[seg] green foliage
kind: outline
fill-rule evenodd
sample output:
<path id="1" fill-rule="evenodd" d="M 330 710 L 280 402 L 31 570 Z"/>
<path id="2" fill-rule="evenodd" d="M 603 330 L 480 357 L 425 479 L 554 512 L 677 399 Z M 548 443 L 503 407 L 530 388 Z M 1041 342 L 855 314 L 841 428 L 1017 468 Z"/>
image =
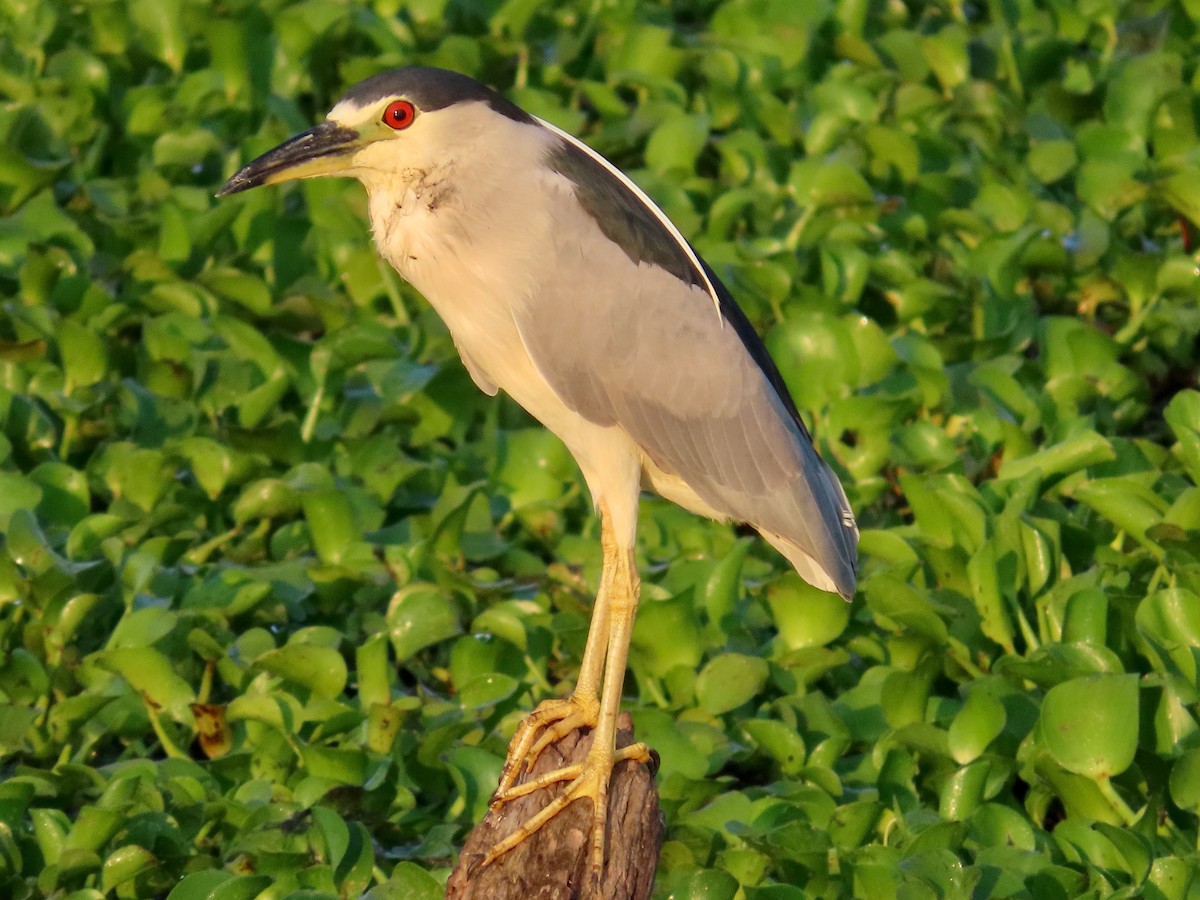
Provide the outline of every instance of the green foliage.
<path id="1" fill-rule="evenodd" d="M 853 607 L 806 587 L 766 545 L 652 499 L 643 504 L 639 550 L 646 581 L 626 686 L 639 735 L 662 754 L 660 785 L 669 828 L 657 890 L 678 897 L 1198 897 L 1200 858 L 1200 392 L 1194 389 L 1200 314 L 1199 6 L 1194 2 L 892 4 L 733 0 L 265 2 L 0 3 L 0 895 L 128 898 L 433 897 L 495 784 L 507 739 L 523 713 L 575 676 L 599 569 L 599 540 L 584 487 L 565 450 L 510 402 L 477 393 L 435 315 L 373 253 L 357 185 L 317 182 L 215 202 L 211 194 L 235 166 L 317 119 L 350 83 L 386 67 L 415 61 L 457 68 L 496 84 L 535 113 L 579 134 L 632 174 L 694 240 L 758 326 L 861 518 L 861 588 Z"/>

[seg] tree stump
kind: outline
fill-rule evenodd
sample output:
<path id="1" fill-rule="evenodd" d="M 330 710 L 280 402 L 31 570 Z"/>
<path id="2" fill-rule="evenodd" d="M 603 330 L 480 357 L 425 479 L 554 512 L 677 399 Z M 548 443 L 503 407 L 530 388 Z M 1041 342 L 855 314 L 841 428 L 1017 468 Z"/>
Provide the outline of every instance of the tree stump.
<path id="1" fill-rule="evenodd" d="M 665 829 L 659 807 L 653 767 L 630 760 L 619 763 L 614 769 L 608 796 L 609 807 L 606 840 L 606 861 L 599 898 L 587 895 L 589 838 L 591 803 L 576 800 L 527 840 L 487 866 L 471 870 L 491 848 L 561 794 L 567 782 L 551 785 L 490 812 L 469 836 L 447 885 L 446 900 L 635 900 L 646 900 L 650 895 Z M 575 731 L 545 749 L 531 772 L 521 776 L 518 782 L 583 760 L 592 742 L 592 732 Z M 633 743 L 632 719 L 626 712 L 618 718 L 617 747 Z"/>

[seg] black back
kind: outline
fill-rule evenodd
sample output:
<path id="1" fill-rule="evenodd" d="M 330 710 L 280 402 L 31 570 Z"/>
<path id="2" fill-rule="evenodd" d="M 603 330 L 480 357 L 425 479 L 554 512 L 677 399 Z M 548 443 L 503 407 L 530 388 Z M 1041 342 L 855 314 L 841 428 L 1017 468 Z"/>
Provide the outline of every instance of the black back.
<path id="1" fill-rule="evenodd" d="M 577 199 L 607 237 L 619 246 L 632 261 L 659 266 L 684 282 L 707 290 L 710 282 L 715 291 L 720 314 L 731 325 L 756 364 L 779 396 L 785 408 L 803 433 L 808 434 L 781 375 L 757 333 L 728 290 L 706 262 L 696 253 L 704 272 L 697 268 L 676 238 L 634 192 L 610 171 L 574 144 L 563 140 L 552 151 L 549 161 L 552 168 L 572 182 Z"/>
<path id="2" fill-rule="evenodd" d="M 804 435 L 808 434 L 779 371 L 744 313 L 711 268 L 701 259 L 699 270 L 675 237 L 633 191 L 614 174 L 573 143 L 561 139 L 550 154 L 549 165 L 573 184 L 577 199 L 607 237 L 618 245 L 632 261 L 659 266 L 684 282 L 707 290 L 711 282 L 721 315 L 730 324 Z M 363 106 L 391 97 L 404 97 L 424 111 L 438 110 L 463 102 L 483 102 L 500 114 L 520 123 L 536 125 L 535 119 L 511 101 L 471 77 L 453 71 L 430 67 L 410 66 L 380 73 L 353 86 L 342 98 Z"/>

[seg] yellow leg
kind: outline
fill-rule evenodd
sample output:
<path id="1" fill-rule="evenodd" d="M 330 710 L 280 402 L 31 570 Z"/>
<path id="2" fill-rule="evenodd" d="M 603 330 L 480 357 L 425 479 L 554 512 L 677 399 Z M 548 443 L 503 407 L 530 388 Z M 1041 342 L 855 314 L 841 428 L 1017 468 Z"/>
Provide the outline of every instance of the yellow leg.
<path id="1" fill-rule="evenodd" d="M 609 527 L 604 525 L 606 574 L 602 579 L 603 609 L 593 623 L 577 695 L 585 685 L 585 677 L 597 678 L 599 673 L 595 658 L 603 657 L 603 685 L 594 720 L 595 731 L 592 744 L 583 763 L 558 769 L 517 787 L 503 781 L 494 802 L 504 802 L 556 782 L 570 781 L 562 794 L 507 838 L 493 846 L 481 864 L 486 865 L 525 840 L 576 800 L 586 798 L 592 801 L 592 816 L 589 866 L 593 892 L 598 891 L 603 871 L 608 804 L 607 793 L 613 767 L 618 762 L 631 759 L 646 762 L 650 760 L 649 748 L 640 743 L 615 750 L 616 722 L 621 700 L 628 650 L 638 601 L 639 585 L 635 570 L 632 547 L 618 547 Z M 525 746 L 539 751 L 550 742 L 545 737 L 573 720 L 573 714 L 559 718 L 536 742 L 529 740 Z M 505 769 L 521 767 L 522 759 L 513 760 L 512 753 L 519 748 L 515 737 Z M 589 682 L 594 696 L 595 680 Z M 599 630 L 604 637 L 592 637 Z"/>
<path id="2" fill-rule="evenodd" d="M 609 609 L 609 645 L 606 661 L 600 715 L 592 745 L 583 765 L 594 773 L 594 785 L 581 784 L 577 796 L 591 796 L 593 801 L 592 846 L 590 869 L 594 892 L 598 892 L 603 870 L 608 807 L 607 796 L 609 781 L 615 762 L 616 723 L 621 701 L 629 646 L 639 598 L 640 583 L 636 574 L 633 551 L 631 547 L 620 555 L 615 578 L 614 597 Z M 650 759 L 648 746 L 638 743 L 622 750 L 637 752 L 635 757 L 645 763 Z M 569 786 L 565 795 L 572 794 Z"/>
<path id="3" fill-rule="evenodd" d="M 602 572 L 577 684 L 569 698 L 546 700 L 521 722 L 511 741 L 492 804 L 495 807 L 520 794 L 513 794 L 512 789 L 522 770 L 530 771 L 544 749 L 578 728 L 595 728 L 600 708 L 599 688 L 609 637 L 609 601 L 618 552 L 610 518 L 601 506 Z"/>

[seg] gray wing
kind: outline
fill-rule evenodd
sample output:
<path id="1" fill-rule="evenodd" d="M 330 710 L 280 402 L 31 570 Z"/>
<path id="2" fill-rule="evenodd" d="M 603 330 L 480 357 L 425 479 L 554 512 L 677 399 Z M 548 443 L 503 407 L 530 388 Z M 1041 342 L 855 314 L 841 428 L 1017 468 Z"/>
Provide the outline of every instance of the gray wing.
<path id="1" fill-rule="evenodd" d="M 658 264 L 634 259 L 628 250 L 602 233 L 595 218 L 564 191 L 554 206 L 556 252 L 537 281 L 538 289 L 516 315 L 524 345 L 542 375 L 569 406 L 594 423 L 621 426 L 660 469 L 683 480 L 704 503 L 723 516 L 752 524 L 814 585 L 849 596 L 854 592 L 857 529 L 837 478 L 816 453 L 789 400 L 780 394 L 778 375 L 754 333 L 726 293 L 723 319 L 705 285 L 687 282 Z"/>

